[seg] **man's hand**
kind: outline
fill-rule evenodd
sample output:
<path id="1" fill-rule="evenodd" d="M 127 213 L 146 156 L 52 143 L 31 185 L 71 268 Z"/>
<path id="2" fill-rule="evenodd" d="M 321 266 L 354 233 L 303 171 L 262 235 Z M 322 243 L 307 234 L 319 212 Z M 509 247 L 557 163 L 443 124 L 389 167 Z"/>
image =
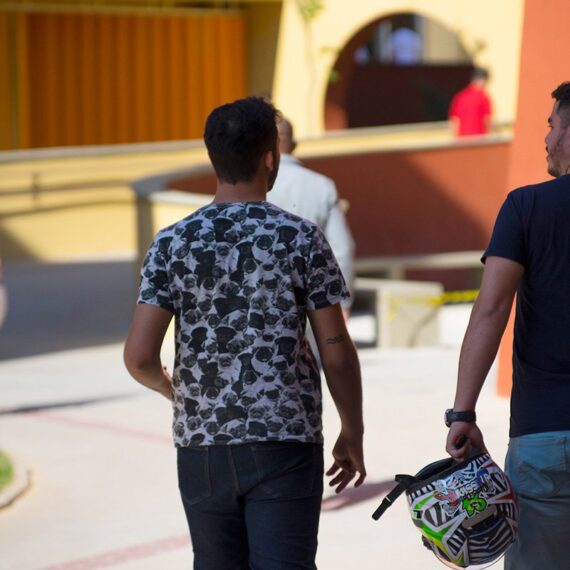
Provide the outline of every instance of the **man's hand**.
<path id="1" fill-rule="evenodd" d="M 157 391 L 161 394 L 166 398 L 171 401 L 173 400 L 173 393 L 172 378 L 168 372 L 166 366 L 163 366 L 163 381 Z"/>
<path id="2" fill-rule="evenodd" d="M 482 434 L 475 422 L 453 422 L 449 430 L 446 445 L 446 450 L 454 460 L 461 461 L 467 459 L 473 447 L 482 452 L 486 452 L 487 450 L 483 440 Z"/>
<path id="3" fill-rule="evenodd" d="M 355 488 L 359 486 L 364 482 L 366 475 L 366 470 L 364 464 L 363 454 L 362 435 L 358 436 L 352 438 L 341 432 L 332 451 L 334 462 L 325 475 L 333 477 L 329 483 L 330 487 L 336 487 L 335 492 L 340 493 L 358 473 L 358 477 L 354 484 Z"/>

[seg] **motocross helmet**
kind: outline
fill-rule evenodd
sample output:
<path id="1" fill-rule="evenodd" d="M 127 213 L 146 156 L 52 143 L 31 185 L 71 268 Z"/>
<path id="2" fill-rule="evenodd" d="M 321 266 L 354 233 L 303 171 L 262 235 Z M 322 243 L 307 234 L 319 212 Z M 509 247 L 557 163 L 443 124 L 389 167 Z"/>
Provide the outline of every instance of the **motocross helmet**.
<path id="1" fill-rule="evenodd" d="M 475 450 L 467 460 L 458 463 L 451 458 L 441 460 L 428 465 L 414 476 L 397 475 L 395 480 L 399 483 L 386 497 L 373 515 L 374 520 L 378 519 L 400 494 L 406 492 L 413 523 L 422 534 L 422 542 L 446 566 L 457 569 L 486 567 L 497 561 L 514 541 L 516 536 L 519 512 L 517 499 L 509 479 L 489 455 Z"/>

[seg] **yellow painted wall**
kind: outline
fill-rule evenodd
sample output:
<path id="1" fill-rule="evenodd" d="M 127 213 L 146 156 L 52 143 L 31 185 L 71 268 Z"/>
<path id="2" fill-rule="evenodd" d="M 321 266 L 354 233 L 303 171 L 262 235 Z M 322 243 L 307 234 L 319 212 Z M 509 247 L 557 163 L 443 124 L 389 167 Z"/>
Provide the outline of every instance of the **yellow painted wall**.
<path id="1" fill-rule="evenodd" d="M 152 224 L 149 229 L 149 236 L 152 237 L 161 229 L 177 222 L 212 201 L 213 196 L 201 195 L 194 195 L 190 193 L 174 191 L 164 191 L 150 197 L 149 202 L 151 206 L 152 214 Z"/>
<path id="2" fill-rule="evenodd" d="M 323 9 L 313 21 L 306 23 L 300 15 L 298 0 L 284 0 L 273 89 L 273 98 L 282 111 L 293 119 L 299 133 L 307 136 L 323 130 L 324 100 L 329 72 L 339 52 L 353 35 L 368 23 L 395 13 L 412 12 L 435 20 L 461 36 L 464 46 L 470 49 L 479 41 L 485 45 L 475 62 L 489 68 L 493 77 L 488 88 L 494 101 L 495 119 L 501 122 L 512 121 L 515 115 L 524 0 L 429 0 L 384 0 L 380 3 L 376 0 L 325 0 Z"/>
<path id="3" fill-rule="evenodd" d="M 28 160 L 0 164 L 0 257 L 57 260 L 87 255 L 129 252 L 133 254 L 138 250 L 136 199 L 130 184 L 135 179 L 166 170 L 183 168 L 208 161 L 205 149 L 200 147 L 172 151 L 164 150 L 137 152 L 135 148 L 131 154 L 116 154 L 85 156 L 61 156 L 53 158 L 39 159 L 31 151 Z"/>
<path id="4" fill-rule="evenodd" d="M 105 144 L 199 138 L 207 115 L 214 106 L 246 95 L 245 35 L 243 15 L 235 13 L 222 16 L 178 15 L 131 15 L 82 13 L 0 13 L 0 118 L 16 125 L 19 139 L 16 144 L 3 133 L 0 137 L 0 149 Z M 17 110 L 9 94 L 17 90 Z M 18 122 L 10 119 L 19 109 Z M 18 74 L 16 79 L 11 71 L 15 68 Z"/>
<path id="5" fill-rule="evenodd" d="M 277 48 L 280 35 L 282 4 L 277 2 L 247 4 L 244 8 L 247 34 L 247 86 L 248 94 L 255 95 L 268 95 L 272 93 L 275 70 Z"/>
<path id="6" fill-rule="evenodd" d="M 51 192 L 34 197 L 27 195 L 20 198 L 11 200 L 11 207 L 3 209 L 0 215 L 1 224 L 0 233 L 1 255 L 6 258 L 19 258 L 56 259 L 103 253 L 133 251 L 135 244 L 134 239 L 135 231 L 133 206 L 134 200 L 132 193 L 128 187 L 117 185 L 86 190 Z"/>

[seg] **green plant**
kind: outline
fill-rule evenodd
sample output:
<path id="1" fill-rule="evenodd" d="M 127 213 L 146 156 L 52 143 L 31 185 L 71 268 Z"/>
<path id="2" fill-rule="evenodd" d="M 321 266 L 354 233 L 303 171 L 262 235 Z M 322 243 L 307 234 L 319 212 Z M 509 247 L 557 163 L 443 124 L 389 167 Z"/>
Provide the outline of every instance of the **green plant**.
<path id="1" fill-rule="evenodd" d="M 13 477 L 13 469 L 12 464 L 8 456 L 0 450 L 0 489 L 8 485 L 11 481 Z"/>
<path id="2" fill-rule="evenodd" d="M 318 15 L 325 7 L 323 0 L 297 0 L 297 5 L 303 19 L 307 22 L 314 20 Z"/>

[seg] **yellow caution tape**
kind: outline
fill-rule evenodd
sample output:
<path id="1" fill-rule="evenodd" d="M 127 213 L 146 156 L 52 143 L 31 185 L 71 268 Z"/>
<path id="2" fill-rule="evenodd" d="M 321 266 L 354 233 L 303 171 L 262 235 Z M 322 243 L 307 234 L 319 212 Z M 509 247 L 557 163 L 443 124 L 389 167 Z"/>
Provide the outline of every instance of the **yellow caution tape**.
<path id="1" fill-rule="evenodd" d="M 452 304 L 474 302 L 479 294 L 479 290 L 465 290 L 463 291 L 448 291 L 436 296 L 418 295 L 404 296 L 406 295 L 390 296 L 389 301 L 389 311 L 388 318 L 393 321 L 397 316 L 403 304 L 416 304 L 436 308 L 445 304 Z"/>
<path id="2" fill-rule="evenodd" d="M 479 293 L 479 290 L 467 290 L 463 291 L 456 291 L 444 292 L 440 297 L 440 304 L 449 304 L 471 302 L 475 301 Z"/>

